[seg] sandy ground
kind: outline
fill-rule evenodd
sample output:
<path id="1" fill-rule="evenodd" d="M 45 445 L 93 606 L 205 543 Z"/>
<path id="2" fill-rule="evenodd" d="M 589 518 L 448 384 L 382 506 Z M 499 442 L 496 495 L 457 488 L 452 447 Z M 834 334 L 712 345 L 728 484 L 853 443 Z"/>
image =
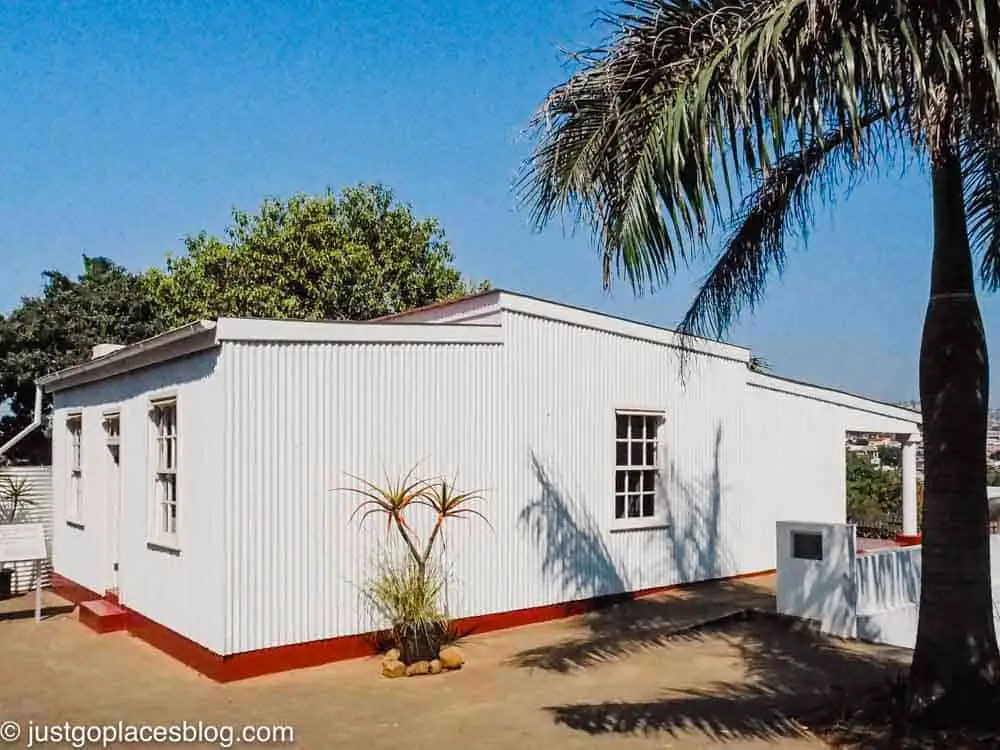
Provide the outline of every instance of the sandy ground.
<path id="1" fill-rule="evenodd" d="M 380 660 L 374 657 L 223 685 L 213 683 L 126 633 L 95 635 L 77 622 L 75 614 L 53 614 L 37 624 L 30 619 L 0 620 L 0 740 L 5 719 L 19 722 L 25 735 L 9 747 L 24 747 L 28 724 L 168 725 L 183 722 L 241 727 L 245 725 L 286 726 L 294 730 L 294 748 L 436 748 L 574 748 L 823 747 L 823 743 L 789 717 L 881 680 L 905 662 L 907 652 L 833 641 L 785 623 L 762 618 L 688 630 L 693 623 L 749 607 L 773 609 L 773 579 L 759 579 L 754 583 L 713 584 L 629 603 L 596 614 L 468 638 L 460 645 L 469 663 L 461 670 L 441 675 L 390 680 L 380 677 Z"/>

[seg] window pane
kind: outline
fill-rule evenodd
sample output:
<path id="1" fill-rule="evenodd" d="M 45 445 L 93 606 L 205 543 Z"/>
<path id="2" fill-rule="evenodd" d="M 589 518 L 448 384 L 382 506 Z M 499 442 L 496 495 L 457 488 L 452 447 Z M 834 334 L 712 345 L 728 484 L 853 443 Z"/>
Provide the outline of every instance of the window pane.
<path id="1" fill-rule="evenodd" d="M 643 443 L 630 443 L 630 459 L 629 466 L 642 466 L 644 457 Z"/>
<path id="2" fill-rule="evenodd" d="M 631 416 L 631 437 L 634 439 L 643 437 L 643 431 L 644 417 L 636 415 Z"/>
<path id="3" fill-rule="evenodd" d="M 640 483 L 641 479 L 641 472 L 629 471 L 631 472 L 627 472 L 628 477 L 627 482 L 627 490 L 630 492 L 637 492 L 641 491 Z"/>
<path id="4" fill-rule="evenodd" d="M 647 492 L 653 492 L 656 488 L 656 471 L 643 471 L 642 491 Z"/>
<path id="5" fill-rule="evenodd" d="M 625 517 L 625 496 L 620 494 L 615 496 L 615 518 L 620 519 Z"/>
<path id="6" fill-rule="evenodd" d="M 628 423 L 628 416 L 616 415 L 616 438 L 623 439 L 627 437 Z"/>
<path id="7" fill-rule="evenodd" d="M 637 493 L 633 493 L 628 496 L 628 517 L 631 518 L 639 517 L 641 508 L 640 505 L 640 500 L 641 496 Z"/>
<path id="8" fill-rule="evenodd" d="M 644 493 L 642 497 L 642 513 L 643 517 L 650 517 L 654 515 L 654 509 L 655 495 L 652 493 Z"/>
<path id="9" fill-rule="evenodd" d="M 628 443 L 624 442 L 616 442 L 616 466 L 628 466 Z"/>
<path id="10" fill-rule="evenodd" d="M 645 445 L 645 464 L 650 466 L 655 465 L 657 461 L 656 456 L 656 442 L 647 442 Z"/>
<path id="11" fill-rule="evenodd" d="M 624 492 L 626 488 L 626 472 L 620 470 L 616 471 L 615 480 L 615 486 L 616 492 Z"/>

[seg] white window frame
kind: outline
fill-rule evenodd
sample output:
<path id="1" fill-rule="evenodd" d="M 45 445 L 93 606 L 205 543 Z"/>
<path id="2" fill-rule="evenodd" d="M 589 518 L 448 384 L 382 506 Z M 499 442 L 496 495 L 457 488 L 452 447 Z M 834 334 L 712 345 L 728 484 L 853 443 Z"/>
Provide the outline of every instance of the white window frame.
<path id="1" fill-rule="evenodd" d="M 121 442 L 121 414 L 119 410 L 111 410 L 103 413 L 102 418 L 102 427 L 106 446 L 117 458 Z M 116 428 L 112 431 L 112 425 Z"/>
<path id="2" fill-rule="evenodd" d="M 121 431 L 121 413 L 118 409 L 104 412 L 102 416 L 102 425 L 104 429 L 105 439 L 107 445 L 120 445 Z M 109 426 L 114 423 L 116 430 L 112 431 Z"/>
<path id="3" fill-rule="evenodd" d="M 661 528 L 667 526 L 666 499 L 663 489 L 663 440 L 666 412 L 658 409 L 620 408 L 614 410 L 612 419 L 613 439 L 613 469 L 611 503 L 611 531 L 620 531 L 638 529 Z M 646 502 L 652 504 L 651 513 L 644 516 Z M 626 430 L 619 430 L 620 419 L 626 420 Z M 637 422 L 643 434 L 632 434 Z"/>
<path id="4" fill-rule="evenodd" d="M 73 412 L 66 415 L 65 422 L 67 438 L 67 487 L 65 507 L 66 521 L 73 526 L 83 527 L 83 414 L 79 412 Z"/>
<path id="5" fill-rule="evenodd" d="M 150 444 L 149 540 L 152 545 L 174 551 L 179 551 L 179 534 L 182 515 L 178 501 L 177 492 L 179 431 L 178 426 L 178 398 L 174 395 L 166 395 L 150 399 L 149 409 L 150 431 Z M 172 420 L 165 423 L 161 420 L 165 414 L 172 414 Z"/>

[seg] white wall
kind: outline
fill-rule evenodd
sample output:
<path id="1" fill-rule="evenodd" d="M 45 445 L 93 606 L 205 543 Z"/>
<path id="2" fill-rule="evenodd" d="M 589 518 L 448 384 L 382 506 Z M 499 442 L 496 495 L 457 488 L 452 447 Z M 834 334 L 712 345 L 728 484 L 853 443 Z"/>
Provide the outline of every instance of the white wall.
<path id="1" fill-rule="evenodd" d="M 418 477 L 456 474 L 463 489 L 486 489 L 490 504 L 485 509 L 497 532 L 473 519 L 455 522 L 447 535 L 451 561 L 462 574 L 474 580 L 473 601 L 456 602 L 456 616 L 487 607 L 510 574 L 496 557 L 510 536 L 508 496 L 504 493 L 503 470 L 508 455 L 503 426 L 509 417 L 500 401 L 501 345 L 497 344 L 447 344 L 227 343 L 223 344 L 224 410 L 228 439 L 225 460 L 227 526 L 221 538 L 228 553 L 225 567 L 226 637 L 223 654 L 369 631 L 374 625 L 361 606 L 361 591 L 384 535 L 384 522 L 374 521 L 362 527 L 349 519 L 360 498 L 335 488 L 358 484 L 347 473 L 384 485 L 384 477 L 399 478 L 419 462 Z"/>
<path id="2" fill-rule="evenodd" d="M 300 342 L 224 342 L 221 363 L 229 453 L 225 457 L 226 640 L 224 654 L 363 632 L 375 626 L 362 609 L 360 592 L 380 544 L 374 526 L 361 530 L 348 519 L 358 499 L 331 490 L 352 482 L 347 472 L 378 482 L 401 474 L 422 458 L 421 474 L 458 472 L 462 488 L 487 489 L 490 528 L 472 519 L 453 524 L 448 537 L 450 615 L 457 617 L 494 613 L 775 568 L 775 523 L 799 504 L 817 505 L 816 518 L 843 520 L 843 447 L 845 408 L 796 396 L 766 402 L 748 388 L 746 363 L 722 356 L 693 355 L 685 384 L 679 378 L 677 351 L 660 343 L 505 309 L 502 314 L 502 342 L 477 344 Z M 662 464 L 666 523 L 654 529 L 614 530 L 615 409 L 645 409 L 665 412 Z M 827 494 L 803 496 L 802 489 L 820 487 Z"/>
<path id="3" fill-rule="evenodd" d="M 41 523 L 44 527 L 46 544 L 50 554 L 49 558 L 42 561 L 41 570 L 42 585 L 47 586 L 51 576 L 51 558 L 53 523 L 53 504 L 51 480 L 51 466 L 8 466 L 0 470 L 0 477 L 8 476 L 16 482 L 26 480 L 27 498 L 32 504 L 21 506 L 16 523 Z M 15 571 L 12 583 L 12 593 L 17 594 L 29 591 L 35 587 L 35 562 L 6 563 L 5 567 L 12 567 Z"/>
<path id="4" fill-rule="evenodd" d="M 825 524 L 790 522 L 779 522 L 777 526 L 777 576 L 776 609 L 780 613 L 817 622 L 823 631 L 843 637 L 854 637 L 858 593 L 854 577 L 853 562 L 856 556 L 855 526 L 847 524 Z M 797 534 L 820 534 L 822 541 L 822 560 L 797 558 L 793 553 L 793 537 Z"/>
<path id="5" fill-rule="evenodd" d="M 919 598 L 921 578 L 921 547 L 913 547 L 904 549 L 869 553 L 858 559 L 857 575 L 859 582 L 869 593 L 858 612 L 858 635 L 861 639 L 913 649 L 915 645 L 919 615 Z M 1000 535 L 990 535 L 991 572 L 995 626 L 1000 631 Z"/>
<path id="6" fill-rule="evenodd" d="M 107 485 L 112 466 L 102 424 L 104 412 L 116 408 L 121 414 L 120 470 L 122 477 L 121 512 L 119 527 L 119 595 L 123 603 L 153 620 L 215 650 L 222 650 L 223 574 L 224 549 L 222 464 L 225 430 L 219 381 L 213 376 L 219 354 L 215 349 L 57 393 L 53 424 L 53 489 L 55 501 L 53 564 L 58 573 L 100 594 L 112 585 L 110 520 L 107 510 Z M 152 466 L 147 447 L 150 434 L 149 397 L 156 394 L 176 394 L 178 414 L 178 492 L 180 548 L 179 554 L 151 547 L 148 542 Z M 83 529 L 66 522 L 66 502 L 69 485 L 66 415 L 82 410 Z"/>
<path id="7" fill-rule="evenodd" d="M 750 375 L 745 412 L 746 435 L 747 501 L 757 512 L 758 523 L 753 531 L 761 536 L 758 546 L 772 551 L 776 549 L 774 535 L 777 522 L 788 521 L 842 524 L 846 519 L 846 479 L 845 438 L 848 431 L 911 433 L 918 429 L 915 422 L 860 409 L 834 403 L 841 395 L 818 388 L 798 385 L 793 382 L 755 373 Z M 848 396 L 844 401 L 857 403 L 862 400 Z M 767 567 L 776 567 L 772 557 Z M 889 407 L 886 412 L 898 411 Z"/>
<path id="8" fill-rule="evenodd" d="M 823 632 L 911 649 L 915 646 L 919 614 L 922 550 L 920 546 L 883 549 L 857 554 L 854 525 L 787 522 L 778 524 L 777 609 L 780 613 L 818 622 Z M 795 559 L 791 553 L 791 535 L 798 531 L 821 533 L 824 541 L 824 559 L 820 561 Z M 990 537 L 991 571 L 996 626 L 1000 629 L 1000 534 Z"/>
<path id="9" fill-rule="evenodd" d="M 424 458 L 424 472 L 458 472 L 461 488 L 486 489 L 489 527 L 472 519 L 456 522 L 447 533 L 451 615 L 479 615 L 759 570 L 774 554 L 742 544 L 745 524 L 756 524 L 757 510 L 740 501 L 742 402 L 745 365 L 716 357 L 696 366 L 686 390 L 678 383 L 676 352 L 664 346 L 522 315 L 505 315 L 502 345 L 225 343 L 222 357 L 231 453 L 226 459 L 227 547 L 227 653 L 356 633 L 373 627 L 359 609 L 359 595 L 380 537 L 374 526 L 361 531 L 348 518 L 358 499 L 330 491 L 350 481 L 345 471 L 380 482 L 385 468 L 392 476 Z M 655 529 L 614 532 L 615 407 L 663 409 L 666 415 L 664 468 L 669 525 Z"/>
<path id="10" fill-rule="evenodd" d="M 681 383 L 677 350 L 664 345 L 550 319 L 507 311 L 505 315 L 504 397 L 511 415 L 503 429 L 510 452 L 505 488 L 507 512 L 498 520 L 507 530 L 507 540 L 497 551 L 497 567 L 511 572 L 498 585 L 493 608 L 514 609 L 632 590 L 639 590 L 759 570 L 773 554 L 755 547 L 755 536 L 746 530 L 755 523 L 753 510 L 743 503 L 741 451 L 744 439 L 745 364 L 731 359 L 694 355 L 685 384 Z M 661 472 L 665 486 L 656 501 L 665 504 L 667 525 L 657 528 L 614 532 L 615 409 L 643 409 L 663 412 Z"/>

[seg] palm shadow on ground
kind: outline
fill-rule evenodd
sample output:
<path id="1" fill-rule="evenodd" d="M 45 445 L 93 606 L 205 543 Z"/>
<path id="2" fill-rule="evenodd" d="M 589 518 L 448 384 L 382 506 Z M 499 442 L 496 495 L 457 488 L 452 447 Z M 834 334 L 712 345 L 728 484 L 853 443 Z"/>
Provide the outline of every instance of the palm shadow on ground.
<path id="1" fill-rule="evenodd" d="M 664 692 L 645 701 L 588 703 L 544 707 L 558 724 L 593 735 L 661 733 L 669 737 L 695 732 L 717 741 L 769 740 L 831 733 L 866 691 L 881 690 L 895 682 L 906 665 L 908 655 L 897 649 L 865 647 L 854 650 L 851 645 L 819 634 L 806 625 L 777 618 L 767 613 L 748 613 L 662 636 L 657 647 L 663 650 Z M 729 647 L 742 666 L 743 680 L 712 683 L 695 688 L 670 684 L 670 645 L 680 642 Z"/>

